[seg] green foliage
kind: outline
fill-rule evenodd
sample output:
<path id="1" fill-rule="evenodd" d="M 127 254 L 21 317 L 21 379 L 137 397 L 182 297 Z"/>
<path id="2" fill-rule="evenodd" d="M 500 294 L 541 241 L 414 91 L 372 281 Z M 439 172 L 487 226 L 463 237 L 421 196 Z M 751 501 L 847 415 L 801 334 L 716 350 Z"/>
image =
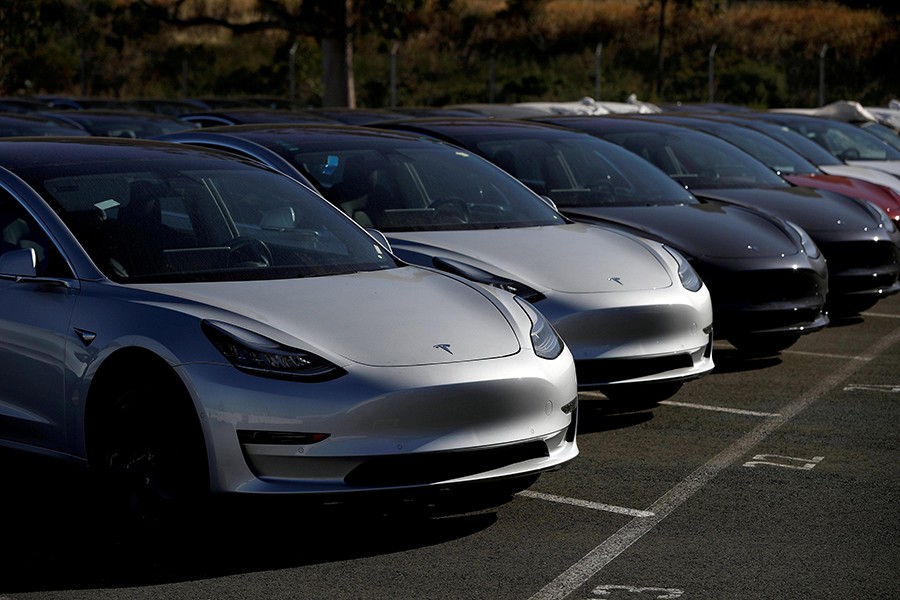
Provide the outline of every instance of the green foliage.
<path id="1" fill-rule="evenodd" d="M 715 56 L 715 101 L 758 106 L 811 106 L 817 104 L 820 49 L 828 44 L 825 63 L 826 101 L 847 98 L 878 105 L 900 95 L 896 75 L 900 70 L 900 17 L 873 9 L 848 7 L 825 1 L 728 3 L 711 0 L 667 0 L 661 95 L 656 94 L 659 0 L 354 0 L 350 16 L 356 48 L 353 60 L 359 106 L 389 105 L 391 48 L 397 40 L 397 98 L 400 105 L 435 105 L 489 101 L 489 75 L 493 55 L 494 101 L 569 100 L 595 95 L 595 47 L 602 42 L 601 99 L 622 100 L 633 92 L 644 101 L 706 101 L 708 93 L 708 52 L 713 43 L 719 47 Z M 217 20 L 221 15 L 173 14 L 175 4 L 134 0 L 1 0 L 0 15 L 0 93 L 51 92 L 130 96 L 231 95 L 288 96 L 290 47 L 297 42 L 295 69 L 297 97 L 303 104 L 318 104 L 323 96 L 321 37 L 343 33 L 342 0 L 250 0 L 234 26 Z M 212 1 L 192 4 L 196 11 L 220 5 Z"/>

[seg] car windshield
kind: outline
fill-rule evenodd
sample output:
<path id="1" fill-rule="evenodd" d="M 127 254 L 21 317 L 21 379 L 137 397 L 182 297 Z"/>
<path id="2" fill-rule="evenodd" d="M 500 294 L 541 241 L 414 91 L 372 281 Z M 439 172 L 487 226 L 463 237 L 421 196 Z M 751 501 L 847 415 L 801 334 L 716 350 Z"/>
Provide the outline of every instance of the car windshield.
<path id="1" fill-rule="evenodd" d="M 815 165 L 783 144 L 764 134 L 749 129 L 725 125 L 727 126 L 710 126 L 709 132 L 737 146 L 778 172 L 787 175 L 816 173 L 818 169 Z"/>
<path id="2" fill-rule="evenodd" d="M 378 137 L 368 134 L 341 145 L 305 143 L 300 151 L 286 144 L 273 148 L 315 182 L 326 197 L 362 225 L 375 227 L 386 232 L 510 228 L 559 225 L 567 222 L 560 214 L 521 183 L 482 158 L 446 144 L 422 140 L 404 140 L 394 137 Z"/>
<path id="3" fill-rule="evenodd" d="M 603 138 L 620 145 L 656 165 L 676 180 L 691 189 L 764 188 L 783 188 L 791 186 L 765 165 L 732 144 L 708 134 L 683 129 L 677 132 L 630 131 L 605 134 Z"/>
<path id="4" fill-rule="evenodd" d="M 76 237 L 99 269 L 111 279 L 121 283 L 249 280 L 259 280 L 331 275 L 396 267 L 395 260 L 358 227 L 310 190 L 279 174 L 234 161 L 212 160 L 182 160 L 108 161 L 56 166 L 49 177 L 41 166 L 17 172 L 45 197 Z"/>
<path id="5" fill-rule="evenodd" d="M 844 161 L 853 160 L 900 160 L 900 152 L 887 144 L 874 135 L 855 125 L 822 118 L 818 119 L 793 119 L 784 123 L 791 128 L 817 143 L 839 159 Z"/>
<path id="6" fill-rule="evenodd" d="M 830 166 L 844 164 L 840 160 L 819 145 L 795 131 L 783 125 L 757 120 L 753 120 L 742 124 L 754 130 L 759 131 L 794 150 L 818 166 Z"/>
<path id="7" fill-rule="evenodd" d="M 549 136 L 542 139 L 492 139 L 488 141 L 470 143 L 479 152 L 540 194 L 548 196 L 560 207 L 593 206 L 628 206 L 673 205 L 699 202 L 694 196 L 653 165 L 616 145 L 590 136 L 580 136 L 555 139 Z"/>

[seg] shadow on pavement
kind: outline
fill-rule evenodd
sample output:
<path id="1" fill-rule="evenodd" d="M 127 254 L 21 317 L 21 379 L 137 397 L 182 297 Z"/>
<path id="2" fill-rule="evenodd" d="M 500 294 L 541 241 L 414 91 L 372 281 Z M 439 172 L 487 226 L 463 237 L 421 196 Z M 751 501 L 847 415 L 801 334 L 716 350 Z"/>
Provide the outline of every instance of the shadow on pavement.
<path id="1" fill-rule="evenodd" d="M 358 558 L 438 544 L 472 535 L 495 524 L 498 515 L 490 510 L 442 516 L 426 507 L 397 504 L 348 506 L 343 504 L 320 505 L 306 502 L 216 501 L 204 505 L 204 510 L 193 518 L 136 528 L 97 513 L 97 499 L 85 471 L 47 459 L 0 449 L 0 507 L 6 523 L 0 551 L 0 594 L 60 590 L 147 586 Z"/>

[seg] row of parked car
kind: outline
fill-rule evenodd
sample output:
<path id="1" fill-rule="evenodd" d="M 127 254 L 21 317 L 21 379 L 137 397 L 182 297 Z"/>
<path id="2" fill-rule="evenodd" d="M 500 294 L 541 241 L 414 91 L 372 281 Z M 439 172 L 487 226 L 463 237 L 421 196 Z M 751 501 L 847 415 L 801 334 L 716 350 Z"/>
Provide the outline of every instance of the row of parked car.
<path id="1" fill-rule="evenodd" d="M 669 113 L 608 116 L 562 114 L 544 108 L 524 120 L 476 114 L 475 107 L 395 113 L 384 111 L 301 112 L 242 108 L 215 112 L 228 125 L 140 111 L 73 108 L 0 114 L 0 379 L 0 444 L 64 458 L 87 466 L 109 486 L 114 505 L 151 517 L 193 505 L 210 492 L 351 497 L 358 493 L 423 497 L 429 502 L 498 501 L 576 457 L 578 390 L 593 390 L 626 402 L 661 401 L 714 368 L 713 342 L 724 339 L 748 356 L 775 354 L 836 320 L 857 314 L 900 289 L 900 180 L 892 171 L 900 152 L 882 140 L 823 159 L 827 139 L 850 144 L 860 127 L 832 134 L 832 119 L 783 113 Z"/>

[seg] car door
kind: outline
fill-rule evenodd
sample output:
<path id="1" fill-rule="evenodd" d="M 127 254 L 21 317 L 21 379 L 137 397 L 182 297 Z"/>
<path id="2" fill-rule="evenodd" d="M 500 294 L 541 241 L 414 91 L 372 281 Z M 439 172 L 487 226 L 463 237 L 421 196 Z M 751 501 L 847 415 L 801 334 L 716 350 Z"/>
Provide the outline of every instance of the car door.
<path id="1" fill-rule="evenodd" d="M 66 415 L 66 362 L 67 340 L 72 338 L 68 331 L 77 293 L 77 284 L 61 254 L 38 223 L 13 196 L 0 188 L 0 440 L 62 451 L 67 450 Z M 28 252 L 33 252 L 35 268 L 30 272 L 20 259 L 28 256 Z"/>

